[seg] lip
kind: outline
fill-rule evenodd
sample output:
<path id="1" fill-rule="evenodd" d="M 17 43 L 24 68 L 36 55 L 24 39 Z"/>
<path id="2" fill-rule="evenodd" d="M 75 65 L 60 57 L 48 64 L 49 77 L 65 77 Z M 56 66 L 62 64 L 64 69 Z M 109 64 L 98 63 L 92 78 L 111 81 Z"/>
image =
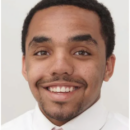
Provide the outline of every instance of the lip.
<path id="1" fill-rule="evenodd" d="M 77 95 L 80 90 L 81 90 L 82 86 L 77 83 L 63 82 L 54 82 L 52 83 L 46 83 L 43 85 L 44 84 L 39 85 L 43 88 L 44 92 L 44 95 L 46 92 L 46 98 L 48 98 L 52 101 L 59 102 L 66 102 L 72 99 L 74 100 L 74 98 L 76 95 L 77 92 Z M 52 92 L 46 89 L 48 87 L 53 87 L 54 86 L 62 86 L 69 87 L 70 86 L 77 87 L 79 88 L 71 92 L 64 92 L 66 93 L 58 92 Z"/>
<path id="2" fill-rule="evenodd" d="M 83 87 L 77 83 L 65 82 L 52 82 L 50 83 L 46 83 L 39 85 L 44 88 L 55 86 L 70 86 L 79 87 L 77 88 Z"/>

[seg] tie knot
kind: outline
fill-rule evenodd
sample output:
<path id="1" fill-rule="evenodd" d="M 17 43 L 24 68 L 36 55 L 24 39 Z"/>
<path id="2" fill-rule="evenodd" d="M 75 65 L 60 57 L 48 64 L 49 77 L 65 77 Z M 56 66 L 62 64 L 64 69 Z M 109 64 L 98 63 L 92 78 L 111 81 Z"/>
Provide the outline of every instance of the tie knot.
<path id="1" fill-rule="evenodd" d="M 61 128 L 55 128 L 55 127 L 51 130 L 64 130 Z"/>

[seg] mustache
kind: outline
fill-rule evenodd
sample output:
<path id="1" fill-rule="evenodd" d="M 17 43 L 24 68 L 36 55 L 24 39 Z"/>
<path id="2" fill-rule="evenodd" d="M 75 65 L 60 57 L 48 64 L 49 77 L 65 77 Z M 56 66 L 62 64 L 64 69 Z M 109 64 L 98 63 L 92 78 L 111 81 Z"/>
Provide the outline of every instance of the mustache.
<path id="1" fill-rule="evenodd" d="M 79 79 L 73 78 L 67 75 L 63 75 L 65 76 L 55 76 L 49 79 L 41 79 L 36 82 L 36 86 L 39 86 L 41 84 L 49 83 L 57 81 L 65 81 L 73 83 L 77 83 L 82 85 L 87 88 L 88 84 L 84 79 Z"/>

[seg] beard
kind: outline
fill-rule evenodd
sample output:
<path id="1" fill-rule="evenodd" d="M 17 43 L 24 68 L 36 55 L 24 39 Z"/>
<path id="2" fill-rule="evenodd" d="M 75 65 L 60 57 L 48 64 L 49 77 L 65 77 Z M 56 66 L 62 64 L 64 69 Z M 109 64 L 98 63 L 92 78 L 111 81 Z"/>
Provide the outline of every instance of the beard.
<path id="1" fill-rule="evenodd" d="M 79 99 L 74 100 L 76 101 L 66 102 L 60 102 L 48 101 L 44 95 L 39 89 L 40 100 L 39 101 L 39 105 L 41 110 L 44 115 L 59 121 L 68 121 L 72 119 L 78 115 L 82 112 L 84 111 L 84 105 L 83 101 L 84 99 L 83 95 L 85 94 L 80 95 Z M 77 79 L 70 77 L 66 75 L 62 76 L 55 76 L 51 79 L 45 80 L 42 79 L 37 82 L 37 86 L 40 90 L 40 84 L 41 84 L 57 81 L 61 81 L 74 82 L 79 84 L 83 86 L 84 89 L 87 89 L 88 84 L 87 83 L 85 80 L 81 79 Z"/>
<path id="2" fill-rule="evenodd" d="M 41 109 L 43 110 L 40 110 L 44 113 L 43 114 L 48 116 L 49 117 L 54 119 L 58 121 L 68 121 L 72 119 L 78 115 L 82 112 L 83 112 L 83 107 L 82 107 L 83 105 L 81 101 L 76 103 L 76 105 L 70 107 L 72 108 L 70 110 L 69 107 L 67 103 L 63 102 L 53 102 L 53 106 L 49 107 L 46 101 L 43 100 L 41 96 L 39 104 Z"/>

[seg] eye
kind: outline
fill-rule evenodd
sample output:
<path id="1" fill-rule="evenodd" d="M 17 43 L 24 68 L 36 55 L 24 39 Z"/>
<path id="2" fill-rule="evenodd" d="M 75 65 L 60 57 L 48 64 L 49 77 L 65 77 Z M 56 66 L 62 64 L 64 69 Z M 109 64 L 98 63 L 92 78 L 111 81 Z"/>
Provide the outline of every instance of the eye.
<path id="1" fill-rule="evenodd" d="M 39 56 L 44 55 L 51 55 L 46 51 L 42 51 L 44 50 L 40 51 L 39 51 L 34 54 L 35 55 Z"/>
<path id="2" fill-rule="evenodd" d="M 77 52 L 76 51 L 75 55 L 81 55 L 85 56 L 90 55 L 90 53 L 84 50 L 81 50 Z"/>

